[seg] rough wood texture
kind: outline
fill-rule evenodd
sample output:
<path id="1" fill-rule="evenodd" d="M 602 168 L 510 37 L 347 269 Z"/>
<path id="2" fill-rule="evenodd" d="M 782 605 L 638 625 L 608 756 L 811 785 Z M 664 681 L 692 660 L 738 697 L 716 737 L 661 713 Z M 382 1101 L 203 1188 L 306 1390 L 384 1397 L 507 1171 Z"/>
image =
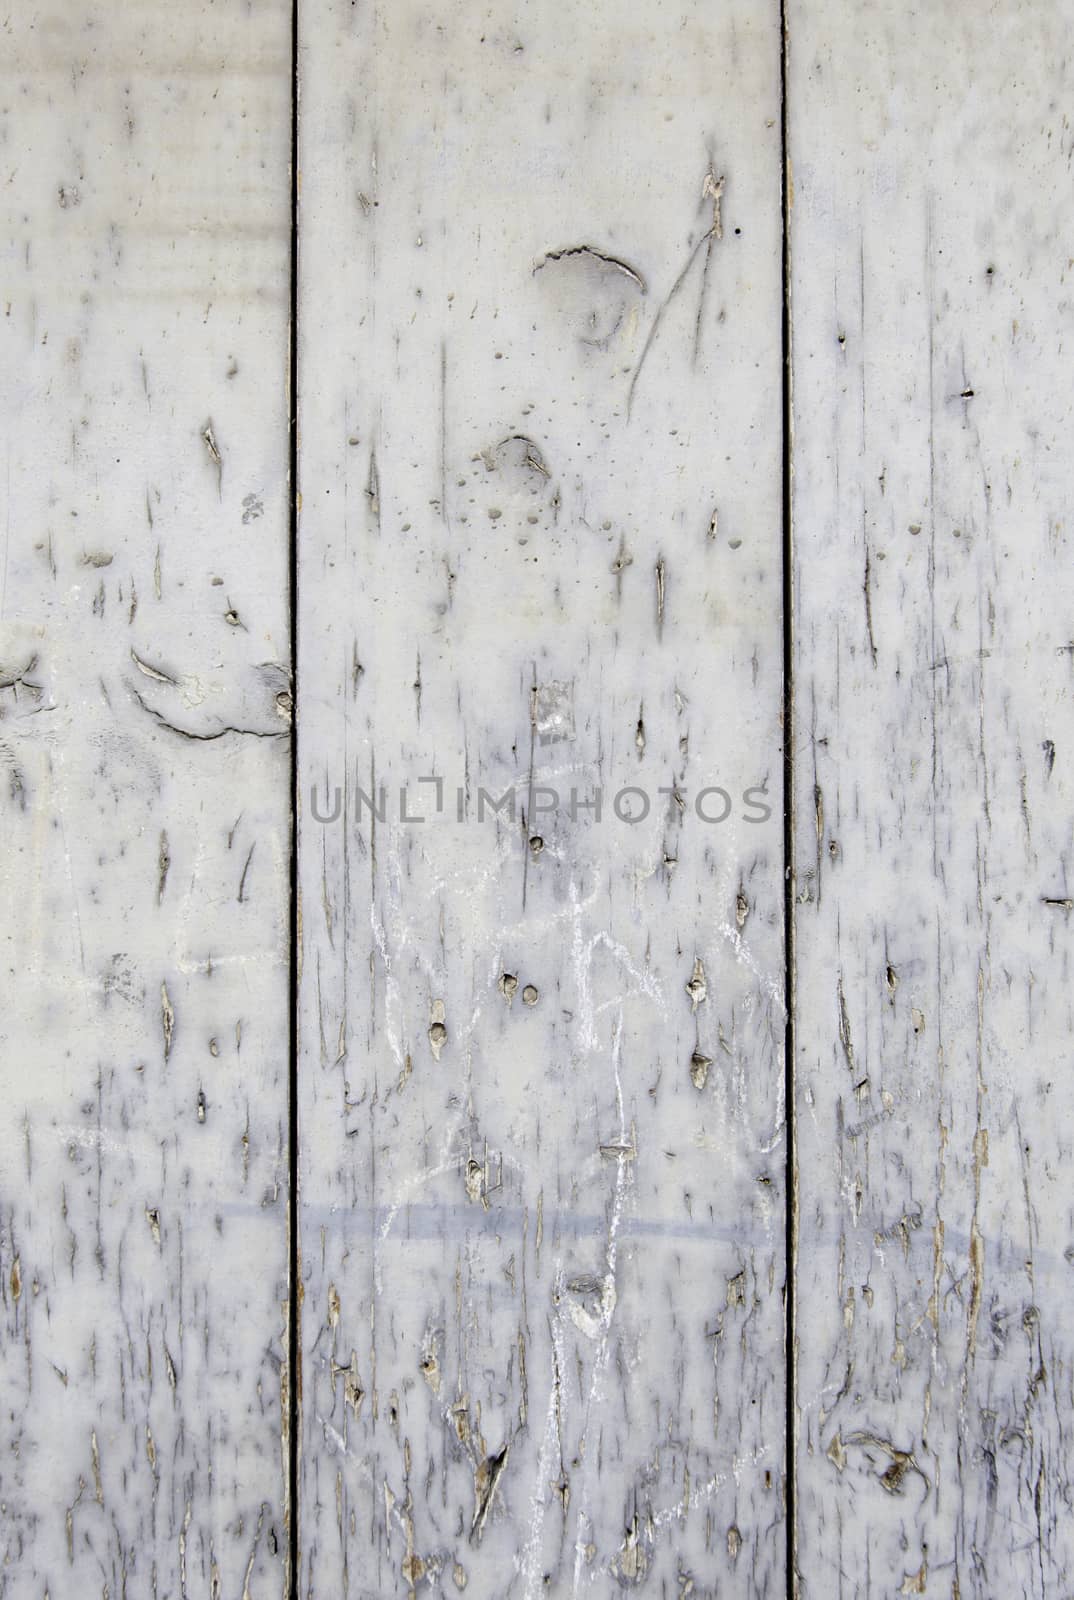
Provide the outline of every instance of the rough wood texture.
<path id="1" fill-rule="evenodd" d="M 775 5 L 474 4 L 365 6 L 308 0 L 301 12 L 300 492 L 301 1249 L 304 1284 L 300 1584 L 303 1596 L 612 1594 L 773 1595 L 784 1573 L 784 1196 L 781 730 L 779 24 Z M 645 792 L 650 815 L 633 826 L 616 819 L 612 801 L 627 784 Z M 729 819 L 702 821 L 695 802 L 716 784 L 730 793 Z M 516 811 L 480 809 L 515 785 Z M 766 784 L 768 816 L 741 796 Z M 581 807 L 602 788 L 603 818 Z"/>
<path id="2" fill-rule="evenodd" d="M 791 0 L 789 98 L 793 210 L 798 1186 L 798 1561 L 803 1595 L 1056 1596 L 1070 1593 L 1072 1363 L 1069 1091 L 1071 854 L 1071 612 L 1070 302 L 1068 69 L 1069 5 L 917 8 L 882 3 L 853 9 Z"/>
<path id="3" fill-rule="evenodd" d="M 3 472 L 0 535 L 0 806 L 3 818 L 3 1117 L 0 1121 L 0 1391 L 2 1410 L 0 1593 L 16 1597 L 280 1595 L 286 1542 L 281 1420 L 286 1290 L 287 851 L 288 847 L 287 378 L 289 11 L 283 6 L 47 3 L 6 16 L 0 70 Z"/>
<path id="4" fill-rule="evenodd" d="M 300 1242 L 302 1600 L 466 1592 L 480 1600 L 636 1589 L 681 1600 L 783 1592 L 787 1535 L 781 651 L 780 15 L 756 1 L 515 6 L 302 0 Z M 287 567 L 290 7 L 56 1 L 3 23 L 0 395 L 5 427 L 0 531 L 0 1596 L 260 1599 L 287 1591 L 287 984 L 291 683 Z M 802 1595 L 1053 1598 L 1069 1592 L 1073 1354 L 1063 1073 L 1072 1008 L 1069 247 L 1062 225 L 1072 133 L 1063 110 L 1071 5 L 945 8 L 789 0 L 788 117 L 794 358 L 795 1072 L 797 1081 L 796 1580 Z"/>

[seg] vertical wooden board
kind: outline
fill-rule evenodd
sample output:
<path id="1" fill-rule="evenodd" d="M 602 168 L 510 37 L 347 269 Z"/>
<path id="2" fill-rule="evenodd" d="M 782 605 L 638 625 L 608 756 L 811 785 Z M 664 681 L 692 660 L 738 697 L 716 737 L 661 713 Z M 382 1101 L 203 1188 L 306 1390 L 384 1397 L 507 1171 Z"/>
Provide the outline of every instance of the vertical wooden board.
<path id="1" fill-rule="evenodd" d="M 0 557 L 0 804 L 3 816 L 3 1117 L 0 1121 L 0 1379 L 3 1425 L 0 1593 L 77 1600 L 90 1596 L 280 1595 L 286 1546 L 282 1393 L 287 1293 L 287 988 L 289 666 L 287 422 L 289 11 L 278 3 L 110 6 L 49 0 L 6 17 L 0 80 L 2 295 L 3 515 Z"/>
<path id="2" fill-rule="evenodd" d="M 1067 1062 L 1071 1032 L 1071 637 L 1070 248 L 1063 220 L 1072 140 L 1065 108 L 1070 6 L 906 9 L 888 2 L 837 9 L 796 0 L 790 5 L 789 146 L 792 163 L 796 788 L 798 1212 L 798 1564 L 803 1595 L 1056 1596 L 1070 1590 L 1071 1263 Z"/>
<path id="3" fill-rule="evenodd" d="M 302 1326 L 301 1592 L 305 1595 L 470 1594 L 772 1594 L 784 1574 L 783 888 L 781 812 L 780 25 L 775 5 L 474 4 L 365 6 L 310 0 L 301 17 L 299 736 L 302 925 L 300 1031 Z"/>

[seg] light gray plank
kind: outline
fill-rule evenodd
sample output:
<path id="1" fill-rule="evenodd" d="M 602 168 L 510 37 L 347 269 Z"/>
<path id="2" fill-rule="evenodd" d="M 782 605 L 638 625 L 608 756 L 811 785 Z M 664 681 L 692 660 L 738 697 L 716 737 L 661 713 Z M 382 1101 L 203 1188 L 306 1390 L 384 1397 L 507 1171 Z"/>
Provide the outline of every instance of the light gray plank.
<path id="1" fill-rule="evenodd" d="M 0 1179 L 0 1390 L 2 1409 L 0 1594 L 22 1597 L 280 1595 L 286 1542 L 281 1412 L 286 1316 L 286 1137 L 288 800 L 287 403 L 289 12 L 282 4 L 47 3 L 8 13 L 0 69 L 3 439 L 0 538 L 0 806 L 3 815 Z"/>
<path id="2" fill-rule="evenodd" d="M 300 328 L 301 1240 L 304 1285 L 300 1592 L 319 1595 L 467 1594 L 775 1594 L 784 1569 L 783 1108 L 779 22 L 776 5 L 419 5 L 310 0 L 302 7 Z M 645 789 L 652 811 L 634 827 L 615 819 L 611 802 L 627 784 Z M 717 784 L 730 791 L 730 819 L 702 822 L 694 802 Z M 518 811 L 478 819 L 481 789 L 498 798 L 514 784 Z M 534 815 L 530 782 L 558 789 L 561 810 Z M 581 801 L 603 789 L 605 817 L 568 809 L 572 786 Z M 386 811 L 374 826 L 358 795 L 384 786 Z M 743 790 L 766 784 L 768 816 L 743 804 Z M 400 822 L 399 787 L 428 821 Z"/>
<path id="3" fill-rule="evenodd" d="M 791 0 L 789 93 L 793 267 L 798 1169 L 798 1561 L 803 1595 L 1058 1596 L 1071 1590 L 1072 1244 L 1069 1155 L 1072 652 L 1070 381 L 1068 40 L 1072 8 L 1002 2 L 980 13 L 961 6 L 831 5 Z"/>

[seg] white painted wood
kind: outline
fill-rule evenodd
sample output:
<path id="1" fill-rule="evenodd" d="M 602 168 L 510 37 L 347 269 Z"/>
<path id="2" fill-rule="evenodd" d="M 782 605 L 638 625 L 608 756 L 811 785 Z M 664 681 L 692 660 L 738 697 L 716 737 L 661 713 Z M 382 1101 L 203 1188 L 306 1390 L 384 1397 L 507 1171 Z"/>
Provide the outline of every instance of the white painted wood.
<path id="1" fill-rule="evenodd" d="M 783 1144 L 779 18 L 775 4 L 448 6 L 307 0 L 301 11 L 299 695 L 300 699 L 302 1432 L 302 1595 L 519 1594 L 773 1595 L 784 1573 Z M 614 818 L 613 797 L 629 784 L 651 796 L 649 818 L 633 827 Z M 705 823 L 694 810 L 701 790 L 727 788 L 732 817 Z M 518 810 L 478 819 L 482 788 L 498 799 L 514 784 Z M 569 807 L 572 786 L 581 801 L 603 789 L 604 817 Z M 384 786 L 386 810 L 375 823 L 355 807 Z M 769 817 L 744 805 L 742 791 L 765 783 Z M 560 811 L 534 814 L 540 787 L 559 789 Z"/>
<path id="2" fill-rule="evenodd" d="M 802 1595 L 1061 1596 L 1071 1587 L 1072 1239 L 1069 1162 L 1072 654 L 1069 235 L 1068 4 L 916 8 L 791 1 L 789 99 L 793 202 L 798 1214 L 798 1562 Z"/>
<path id="3" fill-rule="evenodd" d="M 289 10 L 278 3 L 121 6 L 51 0 L 7 14 L 0 57 L 2 518 L 0 522 L 0 806 L 3 818 L 0 1181 L 0 1592 L 15 1597 L 280 1595 L 286 1542 L 281 1407 L 286 1318 L 288 769 L 287 424 Z"/>

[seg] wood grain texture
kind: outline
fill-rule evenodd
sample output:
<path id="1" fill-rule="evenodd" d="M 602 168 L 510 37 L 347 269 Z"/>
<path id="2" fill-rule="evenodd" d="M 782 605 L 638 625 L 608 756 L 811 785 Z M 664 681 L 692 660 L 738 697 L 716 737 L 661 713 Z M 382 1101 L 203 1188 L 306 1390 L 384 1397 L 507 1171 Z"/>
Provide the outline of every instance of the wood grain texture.
<path id="1" fill-rule="evenodd" d="M 301 12 L 299 695 L 300 699 L 302 1432 L 300 1593 L 304 1596 L 469 1595 L 772 1595 L 784 1575 L 784 1225 L 781 556 L 779 21 L 775 5 L 472 4 L 364 6 L 308 0 Z"/>
<path id="2" fill-rule="evenodd" d="M 3 456 L 0 465 L 0 810 L 3 818 L 0 1181 L 0 1594 L 13 1597 L 280 1596 L 286 1543 L 281 1410 L 286 1317 L 286 1137 L 289 668 L 287 577 L 287 402 L 289 11 L 278 3 L 110 6 L 49 0 L 5 17 L 0 75 Z"/>
<path id="3" fill-rule="evenodd" d="M 1070 301 L 1068 63 L 1070 5 L 907 8 L 884 2 L 847 8 L 791 0 L 788 110 L 793 183 L 794 544 L 798 1185 L 798 1563 L 802 1595 L 1059 1596 L 1071 1593 L 1072 1219 L 1069 1178 L 1072 647 Z"/>

